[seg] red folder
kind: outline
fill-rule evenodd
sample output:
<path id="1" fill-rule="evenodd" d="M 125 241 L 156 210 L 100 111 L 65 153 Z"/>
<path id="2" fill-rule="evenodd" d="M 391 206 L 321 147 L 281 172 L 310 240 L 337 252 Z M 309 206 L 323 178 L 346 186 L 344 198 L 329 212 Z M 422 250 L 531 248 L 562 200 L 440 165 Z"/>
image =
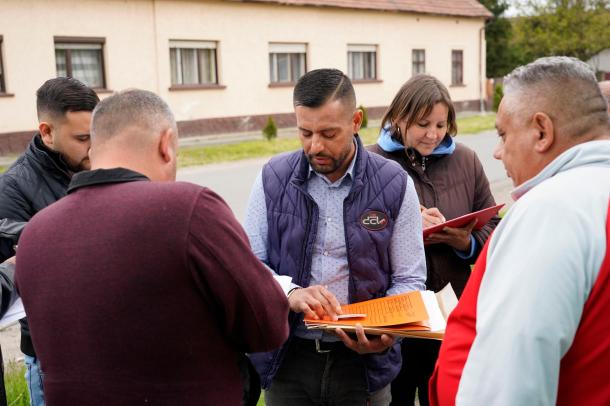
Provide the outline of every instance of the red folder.
<path id="1" fill-rule="evenodd" d="M 474 218 L 478 219 L 474 229 L 477 230 L 481 229 L 484 225 L 488 223 L 491 218 L 496 215 L 505 204 L 500 204 L 482 210 L 467 214 L 439 224 L 423 229 L 423 235 L 424 239 L 436 232 L 441 232 L 444 227 L 460 228 L 465 226 L 470 223 Z"/>

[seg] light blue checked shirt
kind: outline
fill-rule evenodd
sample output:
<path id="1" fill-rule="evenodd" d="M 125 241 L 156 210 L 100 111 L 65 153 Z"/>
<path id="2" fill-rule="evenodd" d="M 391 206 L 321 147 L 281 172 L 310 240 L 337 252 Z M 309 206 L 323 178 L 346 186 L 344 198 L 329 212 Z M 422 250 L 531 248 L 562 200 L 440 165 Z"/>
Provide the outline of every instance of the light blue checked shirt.
<path id="1" fill-rule="evenodd" d="M 354 167 L 357 151 L 345 174 L 335 182 L 329 181 L 327 177 L 317 173 L 310 167 L 307 190 L 318 207 L 318 226 L 312 259 L 310 285 L 325 285 L 336 297 L 341 304 L 348 303 L 349 271 L 345 239 L 343 217 L 343 203 L 352 188 Z M 422 235 L 422 221 L 419 208 L 419 203 L 412 179 L 409 176 L 404 199 L 394 229 L 390 246 L 390 258 L 392 266 L 391 285 L 386 295 L 392 295 L 414 290 L 425 290 L 426 269 Z M 268 262 L 267 245 L 268 231 L 266 203 L 263 186 L 262 173 L 258 173 L 248 203 L 244 227 L 249 239 L 251 247 L 256 256 L 264 263 Z M 322 337 L 322 331 L 308 331 L 303 324 L 296 331 L 297 336 L 313 339 Z M 324 340 L 336 340 L 336 338 L 324 335 Z"/>

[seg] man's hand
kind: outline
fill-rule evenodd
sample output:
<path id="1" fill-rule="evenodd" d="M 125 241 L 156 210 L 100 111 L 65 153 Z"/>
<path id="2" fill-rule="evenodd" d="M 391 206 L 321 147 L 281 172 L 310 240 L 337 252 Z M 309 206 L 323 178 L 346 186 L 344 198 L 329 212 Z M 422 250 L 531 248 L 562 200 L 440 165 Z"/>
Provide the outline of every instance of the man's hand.
<path id="1" fill-rule="evenodd" d="M 466 227 L 462 228 L 443 227 L 442 232 L 431 234 L 425 241 L 426 243 L 431 244 L 444 243 L 459 251 L 468 252 L 471 248 L 471 239 L 470 237 L 473 229 L 477 222 L 474 218 Z"/>
<path id="2" fill-rule="evenodd" d="M 326 317 L 333 321 L 337 321 L 337 314 L 341 314 L 341 308 L 339 303 L 335 296 L 325 287 L 320 285 L 315 285 L 309 287 L 296 289 L 288 298 L 290 308 L 293 312 L 300 313 L 304 313 L 306 317 L 310 317 L 316 319 L 322 319 Z"/>
<path id="3" fill-rule="evenodd" d="M 436 207 L 430 208 L 426 208 L 421 205 L 421 210 L 422 222 L 423 228 L 427 228 L 439 224 L 444 223 L 446 220 L 440 211 Z"/>
<path id="4" fill-rule="evenodd" d="M 11 257 L 5 260 L 4 264 L 10 264 L 15 265 L 16 263 L 16 256 L 12 256 L 14 257 Z"/>
<path id="5" fill-rule="evenodd" d="M 342 329 L 336 328 L 335 332 L 348 348 L 360 354 L 375 353 L 384 351 L 395 343 L 395 337 L 385 334 L 380 335 L 382 336 L 375 336 L 375 338 L 370 339 L 365 335 L 363 327 L 359 324 L 356 324 L 356 331 L 357 341 L 350 338 Z"/>

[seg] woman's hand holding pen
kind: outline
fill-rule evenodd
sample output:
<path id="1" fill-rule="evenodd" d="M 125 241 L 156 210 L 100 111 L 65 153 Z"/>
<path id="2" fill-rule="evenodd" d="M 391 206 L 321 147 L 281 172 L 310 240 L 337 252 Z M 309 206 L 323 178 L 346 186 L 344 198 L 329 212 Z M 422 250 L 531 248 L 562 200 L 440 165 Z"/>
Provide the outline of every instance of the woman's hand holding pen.
<path id="1" fill-rule="evenodd" d="M 427 208 L 421 205 L 420 206 L 420 210 L 422 217 L 423 224 L 423 228 L 431 227 L 432 226 L 443 223 L 447 220 L 445 218 L 442 214 L 436 207 L 431 208 Z"/>
<path id="2" fill-rule="evenodd" d="M 425 242 L 428 244 L 434 244 L 443 243 L 448 245 L 457 250 L 466 252 L 470 250 L 471 241 L 470 237 L 472 230 L 478 221 L 475 219 L 463 228 L 444 227 L 442 231 L 429 235 Z M 423 227 L 425 228 L 446 222 L 445 218 L 439 210 L 435 207 L 431 208 L 427 208 L 420 204 L 420 210 L 422 217 Z"/>

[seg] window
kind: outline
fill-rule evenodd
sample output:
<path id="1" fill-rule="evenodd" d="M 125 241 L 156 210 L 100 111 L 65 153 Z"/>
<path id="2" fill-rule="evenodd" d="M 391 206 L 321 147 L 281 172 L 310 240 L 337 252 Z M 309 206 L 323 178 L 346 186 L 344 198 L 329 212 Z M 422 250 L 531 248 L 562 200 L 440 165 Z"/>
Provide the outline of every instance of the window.
<path id="1" fill-rule="evenodd" d="M 306 73 L 306 44 L 270 43 L 269 46 L 270 83 L 293 83 Z"/>
<path id="2" fill-rule="evenodd" d="M 105 88 L 103 50 L 104 38 L 61 38 L 55 37 L 55 44 L 56 69 L 58 77 L 72 77 L 79 80 L 88 86 L 95 89 L 100 89 Z"/>
<path id="3" fill-rule="evenodd" d="M 4 37 L 0 36 L 0 93 L 4 93 L 6 92 L 5 81 L 5 77 L 3 65 L 2 52 L 3 38 Z"/>
<path id="4" fill-rule="evenodd" d="M 463 85 L 463 50 L 452 50 L 452 85 Z"/>
<path id="5" fill-rule="evenodd" d="M 412 49 L 412 75 L 423 74 L 425 73 L 425 49 Z"/>
<path id="6" fill-rule="evenodd" d="M 170 41 L 170 56 L 171 82 L 172 86 L 189 85 L 218 85 L 217 62 L 217 43 L 214 41 Z"/>
<path id="7" fill-rule="evenodd" d="M 376 61 L 377 45 L 348 45 L 348 76 L 353 80 L 373 80 L 377 79 L 376 68 Z"/>

